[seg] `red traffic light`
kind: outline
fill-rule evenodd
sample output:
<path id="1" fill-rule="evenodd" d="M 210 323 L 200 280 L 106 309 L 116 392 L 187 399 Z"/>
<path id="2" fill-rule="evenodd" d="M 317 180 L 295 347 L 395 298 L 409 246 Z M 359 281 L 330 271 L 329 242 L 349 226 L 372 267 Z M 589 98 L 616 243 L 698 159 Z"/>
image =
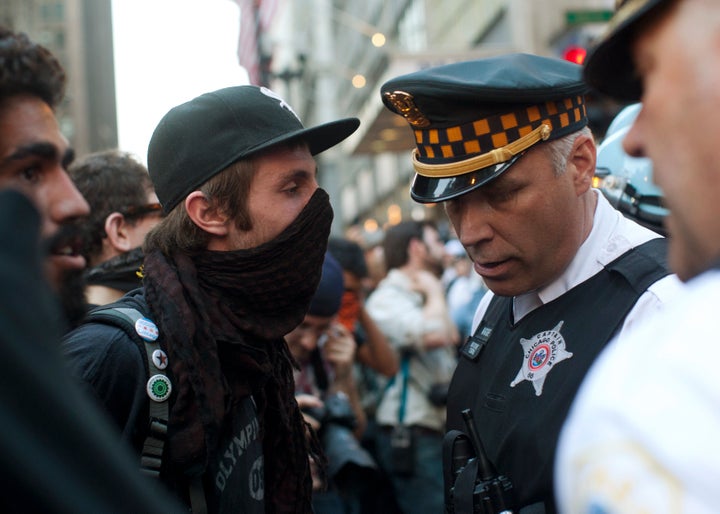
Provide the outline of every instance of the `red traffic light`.
<path id="1" fill-rule="evenodd" d="M 568 46 L 563 53 L 563 59 L 578 64 L 583 64 L 588 51 L 584 48 L 579 46 Z"/>

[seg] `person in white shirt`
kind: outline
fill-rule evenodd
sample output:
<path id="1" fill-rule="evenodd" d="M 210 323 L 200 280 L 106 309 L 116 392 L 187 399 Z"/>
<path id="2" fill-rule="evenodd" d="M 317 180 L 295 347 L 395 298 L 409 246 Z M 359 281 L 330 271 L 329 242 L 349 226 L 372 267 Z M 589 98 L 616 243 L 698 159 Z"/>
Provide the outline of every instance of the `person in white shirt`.
<path id="1" fill-rule="evenodd" d="M 556 484 L 559 510 L 568 513 L 718 513 L 720 493 L 716 484 L 720 471 L 720 395 L 715 360 L 718 333 L 717 308 L 720 303 L 720 179 L 716 150 L 720 127 L 716 109 L 720 106 L 720 46 L 720 4 L 713 0 L 649 0 L 621 2 L 607 33 L 589 55 L 584 76 L 595 89 L 623 102 L 642 101 L 642 107 L 622 144 L 630 155 L 652 158 L 654 179 L 662 190 L 669 213 L 664 222 L 669 234 L 669 265 L 687 285 L 663 310 L 612 342 L 592 368 L 575 401 L 559 442 L 556 464 Z"/>
<path id="2" fill-rule="evenodd" d="M 366 300 L 366 309 L 399 356 L 400 370 L 386 386 L 376 413 L 376 421 L 379 428 L 376 440 L 378 458 L 391 480 L 401 512 L 409 514 L 429 514 L 443 511 L 442 457 L 441 450 L 445 422 L 444 395 L 456 364 L 457 330 L 451 319 L 440 278 L 445 251 L 436 226 L 431 222 L 408 220 L 391 227 L 385 233 L 383 252 L 388 273 Z"/>

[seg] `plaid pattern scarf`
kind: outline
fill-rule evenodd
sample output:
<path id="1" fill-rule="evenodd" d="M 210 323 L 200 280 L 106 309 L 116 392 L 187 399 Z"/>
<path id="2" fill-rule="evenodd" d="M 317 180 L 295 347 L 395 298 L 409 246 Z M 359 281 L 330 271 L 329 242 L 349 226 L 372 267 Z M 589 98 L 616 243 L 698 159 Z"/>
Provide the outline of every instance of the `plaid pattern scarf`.
<path id="1" fill-rule="evenodd" d="M 174 382 L 173 399 L 170 410 L 168 452 L 171 466 L 188 474 L 197 474 L 205 470 L 209 456 L 216 450 L 223 425 L 235 401 L 252 393 L 257 406 L 264 452 L 266 512 L 301 513 L 311 512 L 311 482 L 305 424 L 294 398 L 293 361 L 283 336 L 301 322 L 319 282 L 332 219 L 332 211 L 327 194 L 319 188 L 296 220 L 275 239 L 254 249 L 225 252 L 202 252 L 193 256 L 178 254 L 168 257 L 156 251 L 146 256 L 144 281 L 147 301 L 164 338 Z"/>

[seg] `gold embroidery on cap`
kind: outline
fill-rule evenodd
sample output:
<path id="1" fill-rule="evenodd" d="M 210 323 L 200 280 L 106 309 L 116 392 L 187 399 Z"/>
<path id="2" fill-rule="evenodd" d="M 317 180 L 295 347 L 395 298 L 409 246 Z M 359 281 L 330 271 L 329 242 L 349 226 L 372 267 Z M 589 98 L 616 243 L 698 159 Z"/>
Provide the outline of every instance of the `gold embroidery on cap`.
<path id="1" fill-rule="evenodd" d="M 420 162 L 418 158 L 419 153 L 417 149 L 412 152 L 413 166 L 418 174 L 426 177 L 439 178 L 447 178 L 457 176 L 484 168 L 488 166 L 508 161 L 514 156 L 536 144 L 549 138 L 551 133 L 551 129 L 548 122 L 544 122 L 528 134 L 500 148 L 496 148 L 486 153 L 472 157 L 468 159 L 453 163 L 431 164 Z"/>
<path id="2" fill-rule="evenodd" d="M 562 127 L 567 127 L 569 124 L 569 117 L 567 113 L 563 113 L 559 116 L 561 128 Z"/>
<path id="3" fill-rule="evenodd" d="M 432 144 L 438 144 L 439 142 L 439 137 L 438 130 L 436 129 L 432 129 L 428 131 L 428 142 Z"/>
<path id="4" fill-rule="evenodd" d="M 441 150 L 444 158 L 450 158 L 454 156 L 454 154 L 451 146 L 449 145 L 441 145 Z"/>
<path id="5" fill-rule="evenodd" d="M 384 94 L 385 98 L 396 108 L 403 117 L 405 117 L 410 124 L 415 127 L 425 127 L 430 125 L 430 121 L 419 109 L 415 104 L 413 96 L 407 92 L 401 91 L 385 92 Z"/>

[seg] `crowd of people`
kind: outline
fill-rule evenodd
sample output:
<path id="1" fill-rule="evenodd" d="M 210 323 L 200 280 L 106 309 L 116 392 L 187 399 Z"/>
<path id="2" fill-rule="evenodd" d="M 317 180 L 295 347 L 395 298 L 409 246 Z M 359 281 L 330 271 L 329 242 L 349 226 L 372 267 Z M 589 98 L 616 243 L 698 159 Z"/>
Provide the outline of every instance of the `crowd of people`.
<path id="1" fill-rule="evenodd" d="M 65 73 L 52 53 L 23 34 L 0 26 L 0 265 L 3 363 L 0 509 L 4 512 L 131 512 L 383 514 L 714 512 L 719 392 L 713 380 L 714 306 L 719 299 L 720 226 L 714 145 L 720 75 L 700 55 L 714 64 L 720 9 L 712 0 L 623 0 L 583 66 L 545 56 L 512 54 L 427 68 L 386 81 L 379 94 L 386 108 L 406 121 L 414 135 L 412 200 L 444 207 L 444 220 L 404 221 L 383 228 L 381 238 L 369 244 L 354 232 L 331 236 L 333 200 L 318 185 L 316 156 L 354 134 L 360 121 L 347 117 L 306 128 L 286 101 L 269 89 L 245 84 L 208 92 L 171 109 L 157 125 L 148 146 L 147 166 L 117 148 L 75 157 L 53 113 L 64 94 Z M 618 211 L 593 184 L 597 161 L 596 140 L 587 123 L 586 96 L 590 91 L 640 106 L 622 144 L 629 156 L 649 157 L 668 209 L 662 234 Z"/>

